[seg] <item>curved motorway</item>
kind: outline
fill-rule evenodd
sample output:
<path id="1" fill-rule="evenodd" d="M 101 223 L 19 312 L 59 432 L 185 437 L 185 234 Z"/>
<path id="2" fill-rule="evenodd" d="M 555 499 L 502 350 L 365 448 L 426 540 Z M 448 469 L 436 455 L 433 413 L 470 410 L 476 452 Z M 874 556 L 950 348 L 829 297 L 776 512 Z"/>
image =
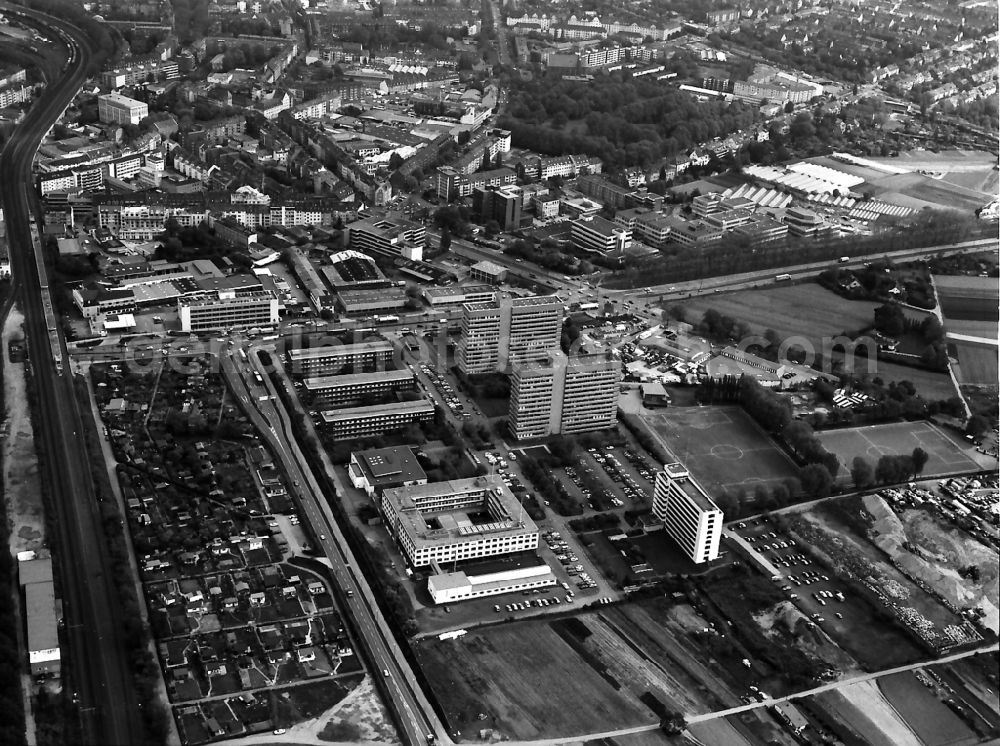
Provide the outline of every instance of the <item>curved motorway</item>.
<path id="1" fill-rule="evenodd" d="M 111 565 L 83 437 L 82 422 L 71 377 L 56 370 L 56 356 L 66 359 L 64 342 L 56 335 L 60 349 L 53 352 L 43 306 L 43 293 L 48 281 L 37 262 L 31 226 L 32 160 L 41 140 L 81 88 L 94 52 L 84 34 L 62 19 L 4 3 L 4 14 L 27 18 L 34 27 L 45 27 L 47 36 L 60 39 L 70 57 L 62 75 L 50 83 L 12 133 L 0 155 L 0 202 L 4 208 L 15 292 L 24 312 L 31 369 L 37 396 L 36 423 L 48 497 L 59 592 L 63 602 L 65 627 L 62 640 L 65 684 L 76 693 L 79 733 L 68 733 L 69 740 L 103 746 L 140 744 L 146 739 L 132 677 L 132 665 L 122 637 L 122 612 L 110 569 Z"/>

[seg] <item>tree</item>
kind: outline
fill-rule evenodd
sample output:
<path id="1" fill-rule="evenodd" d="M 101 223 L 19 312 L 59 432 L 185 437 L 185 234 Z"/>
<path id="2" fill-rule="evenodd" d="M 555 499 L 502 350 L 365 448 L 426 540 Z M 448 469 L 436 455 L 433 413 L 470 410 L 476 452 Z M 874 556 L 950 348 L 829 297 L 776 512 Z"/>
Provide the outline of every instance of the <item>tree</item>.
<path id="1" fill-rule="evenodd" d="M 990 423 L 986 418 L 979 414 L 973 414 L 969 419 L 966 425 L 966 433 L 975 437 L 979 437 L 990 427 Z"/>
<path id="2" fill-rule="evenodd" d="M 925 450 L 920 447 L 916 447 L 912 452 L 911 457 L 913 464 L 913 472 L 914 476 L 921 473 L 929 458 L 929 454 Z"/>
<path id="3" fill-rule="evenodd" d="M 724 518 L 729 519 L 737 516 L 740 512 L 741 506 L 735 496 L 727 491 L 723 491 L 715 501 L 717 506 L 724 513 Z"/>
<path id="4" fill-rule="evenodd" d="M 880 332 L 890 337 L 898 337 L 903 334 L 906 324 L 906 318 L 901 308 L 895 304 L 886 304 L 879 307 L 874 310 L 874 327 Z"/>
<path id="5" fill-rule="evenodd" d="M 869 461 L 862 456 L 858 456 L 853 459 L 851 470 L 851 474 L 853 482 L 856 488 L 860 490 L 866 489 L 873 484 L 875 475 L 874 469 Z"/>
<path id="6" fill-rule="evenodd" d="M 388 166 L 389 170 L 394 171 L 400 167 L 403 163 L 405 159 L 397 152 L 393 152 L 390 157 L 388 162 Z"/>
<path id="7" fill-rule="evenodd" d="M 804 491 L 809 495 L 815 498 L 821 498 L 829 496 L 833 483 L 833 479 L 826 467 L 821 464 L 816 463 L 814 464 L 809 464 L 802 468 L 799 475 Z"/>

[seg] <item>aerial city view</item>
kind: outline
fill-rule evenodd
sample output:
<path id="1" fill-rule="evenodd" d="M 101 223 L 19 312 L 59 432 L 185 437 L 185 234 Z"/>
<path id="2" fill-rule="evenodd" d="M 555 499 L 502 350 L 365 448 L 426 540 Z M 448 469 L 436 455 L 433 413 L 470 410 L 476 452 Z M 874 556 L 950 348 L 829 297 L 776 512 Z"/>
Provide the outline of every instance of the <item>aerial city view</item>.
<path id="1" fill-rule="evenodd" d="M 259 746 L 516 744 L 520 746 L 964 746 L 1000 743 L 1000 487 L 998 476 L 1000 198 L 997 0 L 0 0 L 0 462 L 2 469 L 0 591 L 0 746 Z"/>

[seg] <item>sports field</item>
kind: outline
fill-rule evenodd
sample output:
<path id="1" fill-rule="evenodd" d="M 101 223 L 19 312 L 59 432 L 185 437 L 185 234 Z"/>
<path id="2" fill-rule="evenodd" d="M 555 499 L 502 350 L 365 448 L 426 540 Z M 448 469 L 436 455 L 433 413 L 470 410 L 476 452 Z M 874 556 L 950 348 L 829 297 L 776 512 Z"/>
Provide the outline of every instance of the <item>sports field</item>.
<path id="1" fill-rule="evenodd" d="M 966 454 L 958 443 L 933 425 L 926 422 L 907 423 L 894 423 L 820 432 L 818 436 L 826 449 L 836 454 L 842 463 L 840 480 L 850 480 L 850 465 L 856 456 L 867 457 L 873 466 L 881 455 L 908 455 L 918 446 L 930 455 L 922 473 L 925 477 L 981 469 L 976 461 Z"/>
<path id="2" fill-rule="evenodd" d="M 710 495 L 716 494 L 722 489 L 742 486 L 750 492 L 758 484 L 771 484 L 797 475 L 798 470 L 794 464 L 750 418 L 739 406 L 726 406 L 722 407 L 680 407 L 643 418 L 670 452 L 685 465 Z"/>

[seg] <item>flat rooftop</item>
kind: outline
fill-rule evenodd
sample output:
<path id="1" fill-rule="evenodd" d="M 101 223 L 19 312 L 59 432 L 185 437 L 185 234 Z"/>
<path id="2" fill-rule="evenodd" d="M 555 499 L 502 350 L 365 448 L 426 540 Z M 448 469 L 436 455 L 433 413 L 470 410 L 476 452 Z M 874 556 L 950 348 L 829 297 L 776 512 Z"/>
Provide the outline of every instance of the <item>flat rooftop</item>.
<path id="1" fill-rule="evenodd" d="M 355 343 L 347 343 L 340 345 L 331 345 L 313 348 L 300 348 L 288 350 L 289 359 L 294 361 L 301 360 L 321 359 L 355 355 L 369 352 L 392 351 L 392 344 L 387 340 L 382 339 Z"/>
<path id="2" fill-rule="evenodd" d="M 448 297 L 473 295 L 483 293 L 495 293 L 497 289 L 493 286 L 484 284 L 476 284 L 472 285 L 443 287 L 432 287 L 424 289 L 423 294 L 430 298 Z"/>
<path id="3" fill-rule="evenodd" d="M 379 405 L 355 407 L 324 411 L 320 414 L 323 422 L 328 424 L 397 414 L 434 412 L 434 404 L 426 399 L 412 401 L 406 401 Z"/>
<path id="4" fill-rule="evenodd" d="M 485 475 L 471 478 L 388 489 L 383 492 L 383 500 L 392 504 L 399 518 L 400 529 L 406 532 L 416 544 L 450 544 L 466 541 L 478 541 L 485 535 L 512 533 L 520 534 L 537 532 L 537 526 L 498 475 Z M 482 503 L 446 510 L 421 510 L 418 503 L 435 498 L 461 497 L 466 495 L 472 500 L 482 497 Z M 485 498 L 491 493 L 499 505 L 490 513 L 488 521 L 473 519 L 477 513 L 482 514 L 487 510 Z"/>
<path id="5" fill-rule="evenodd" d="M 673 484 L 679 489 L 700 509 L 706 511 L 720 510 L 714 502 L 694 479 L 690 475 L 687 468 L 680 463 L 664 464 L 664 472 L 673 480 Z"/>
<path id="6" fill-rule="evenodd" d="M 426 479 L 426 474 L 418 462 L 413 446 L 395 446 L 352 453 L 352 460 L 356 462 L 374 486 L 383 481 L 409 481 Z"/>
<path id="7" fill-rule="evenodd" d="M 410 381 L 414 380 L 414 374 L 408 370 L 388 370 L 368 372 L 314 377 L 305 378 L 303 383 L 307 390 L 319 390 L 365 384 L 366 383 L 404 381 Z"/>
<path id="8" fill-rule="evenodd" d="M 556 296 L 531 296 L 517 297 L 504 293 L 492 301 L 479 302 L 465 304 L 470 311 L 481 311 L 498 310 L 504 305 L 510 305 L 513 309 L 551 306 L 562 311 L 562 301 Z"/>

